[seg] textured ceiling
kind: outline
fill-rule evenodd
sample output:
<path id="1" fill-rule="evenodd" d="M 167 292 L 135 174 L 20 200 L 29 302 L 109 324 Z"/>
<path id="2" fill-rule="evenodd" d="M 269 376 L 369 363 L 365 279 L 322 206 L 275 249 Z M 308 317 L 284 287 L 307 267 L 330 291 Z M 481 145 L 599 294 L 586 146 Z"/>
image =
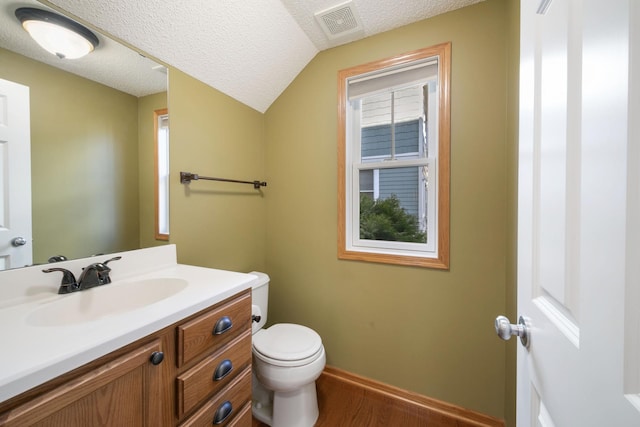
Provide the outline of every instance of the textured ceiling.
<path id="1" fill-rule="evenodd" d="M 355 0 L 351 1 L 363 24 L 363 33 L 357 34 L 353 36 L 335 40 L 328 39 L 316 21 L 314 15 L 337 5 L 345 4 L 348 0 L 281 0 L 284 5 L 316 47 L 320 51 L 362 38 L 383 32 L 482 1 L 484 0 Z"/>
<path id="2" fill-rule="evenodd" d="M 161 60 L 198 79 L 260 112 L 264 112 L 304 67 L 319 52 L 279 0 L 199 0 L 179 1 L 157 0 L 134 1 L 128 0 L 52 0 L 51 2 Z"/>
<path id="3" fill-rule="evenodd" d="M 181 1 L 159 0 L 42 0 L 43 3 L 52 4 L 196 78 L 260 112 L 264 112 L 319 51 L 398 27 L 478 2 L 483 0 L 353 0 L 353 5 L 363 24 L 363 29 L 349 37 L 329 39 L 316 21 L 314 14 L 340 4 L 345 0 L 197 0 Z"/>

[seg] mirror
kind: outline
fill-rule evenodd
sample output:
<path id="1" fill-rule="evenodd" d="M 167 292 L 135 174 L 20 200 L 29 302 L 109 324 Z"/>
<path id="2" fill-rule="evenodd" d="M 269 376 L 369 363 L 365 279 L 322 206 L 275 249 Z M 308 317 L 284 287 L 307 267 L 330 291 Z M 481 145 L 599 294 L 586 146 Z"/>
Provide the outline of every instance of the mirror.
<path id="1" fill-rule="evenodd" d="M 35 0 L 13 1 L 0 7 L 0 78 L 28 86 L 30 102 L 33 260 L 35 264 L 46 263 L 51 256 L 63 255 L 70 259 L 105 253 L 135 249 L 166 243 L 154 239 L 154 110 L 167 108 L 167 73 L 165 67 L 91 29 L 101 41 L 98 48 L 87 56 L 76 60 L 62 60 L 39 47 L 22 28 L 14 13 L 18 7 L 32 7 L 54 11 Z"/>

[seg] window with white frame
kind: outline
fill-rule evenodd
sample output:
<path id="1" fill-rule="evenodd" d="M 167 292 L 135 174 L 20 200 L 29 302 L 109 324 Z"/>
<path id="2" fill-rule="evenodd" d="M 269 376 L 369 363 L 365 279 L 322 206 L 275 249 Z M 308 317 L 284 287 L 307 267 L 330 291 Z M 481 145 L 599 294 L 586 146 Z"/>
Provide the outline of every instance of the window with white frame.
<path id="1" fill-rule="evenodd" d="M 155 178 L 156 183 L 155 190 L 156 195 L 155 202 L 155 238 L 158 240 L 169 240 L 169 117 L 167 109 L 163 109 L 154 111 L 155 127 Z"/>
<path id="2" fill-rule="evenodd" d="M 339 72 L 339 172 L 339 258 L 448 269 L 449 249 L 449 76 L 450 45 L 448 43 Z"/>

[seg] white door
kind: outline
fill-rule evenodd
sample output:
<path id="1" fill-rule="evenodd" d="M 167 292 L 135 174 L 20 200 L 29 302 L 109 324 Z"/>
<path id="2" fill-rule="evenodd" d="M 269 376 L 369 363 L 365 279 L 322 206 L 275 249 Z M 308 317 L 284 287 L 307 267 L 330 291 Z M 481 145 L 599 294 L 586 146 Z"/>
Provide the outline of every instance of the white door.
<path id="1" fill-rule="evenodd" d="M 517 425 L 569 427 L 640 426 L 640 140 L 640 91 L 639 85 L 640 43 L 638 32 L 640 3 L 636 0 L 523 0 L 521 4 L 521 25 L 518 252 L 518 311 L 528 325 L 528 348 L 518 344 Z M 537 9 L 545 4 L 549 6 L 544 15 Z"/>
<path id="2" fill-rule="evenodd" d="M 0 269 L 19 267 L 32 264 L 31 194 L 30 149 L 30 127 L 29 88 L 12 82 L 0 79 Z"/>

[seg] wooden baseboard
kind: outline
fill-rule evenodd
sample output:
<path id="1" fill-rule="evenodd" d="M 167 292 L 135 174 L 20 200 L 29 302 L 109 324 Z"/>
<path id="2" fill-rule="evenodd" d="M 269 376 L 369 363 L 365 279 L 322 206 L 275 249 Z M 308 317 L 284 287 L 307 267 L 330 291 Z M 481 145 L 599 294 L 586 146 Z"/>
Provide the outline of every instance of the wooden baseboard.
<path id="1" fill-rule="evenodd" d="M 353 395 L 354 393 L 385 402 L 397 413 L 411 414 L 412 419 L 418 420 L 416 425 L 472 427 L 504 427 L 504 421 L 497 418 L 492 417 L 458 406 L 392 386 L 333 367 L 326 366 L 317 382 L 317 386 L 320 400 L 324 396 L 334 396 L 341 393 Z M 321 413 L 329 408 L 325 408 Z"/>

